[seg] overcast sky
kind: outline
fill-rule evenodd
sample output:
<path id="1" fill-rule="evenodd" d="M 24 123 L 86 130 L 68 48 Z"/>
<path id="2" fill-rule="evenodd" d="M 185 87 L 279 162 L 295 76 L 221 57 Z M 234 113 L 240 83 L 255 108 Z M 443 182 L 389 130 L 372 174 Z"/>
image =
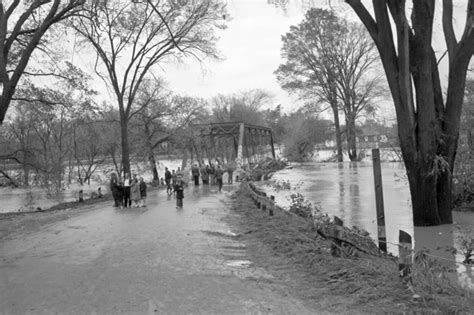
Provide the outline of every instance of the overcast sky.
<path id="1" fill-rule="evenodd" d="M 184 64 L 173 66 L 166 66 L 164 76 L 169 83 L 170 88 L 177 93 L 206 97 L 211 97 L 220 93 L 224 94 L 253 89 L 257 88 L 264 89 L 275 95 L 275 105 L 281 104 L 288 108 L 293 101 L 279 86 L 273 73 L 281 62 L 280 54 L 281 38 L 289 29 L 290 25 L 294 25 L 300 22 L 303 16 L 302 10 L 292 9 L 287 15 L 280 9 L 268 4 L 266 0 L 229 0 L 228 9 L 231 19 L 226 30 L 220 32 L 220 39 L 217 45 L 219 50 L 225 59 L 218 62 L 206 62 L 202 65 L 191 59 Z"/>
<path id="2" fill-rule="evenodd" d="M 327 0 L 309 0 L 291 1 L 288 13 L 267 3 L 267 0 L 228 0 L 228 10 L 230 17 L 228 28 L 220 32 L 217 46 L 224 60 L 217 62 L 206 61 L 202 64 L 193 59 L 189 59 L 180 64 L 161 64 L 163 72 L 157 71 L 168 83 L 170 89 L 177 94 L 209 98 L 218 94 L 226 94 L 258 88 L 263 89 L 274 95 L 273 107 L 281 103 L 286 112 L 295 110 L 301 103 L 281 89 L 273 73 L 283 61 L 280 56 L 280 50 L 282 45 L 281 36 L 288 32 L 291 25 L 299 24 L 304 15 L 304 11 L 300 4 L 311 1 L 321 7 L 326 7 Z M 455 25 L 457 30 L 464 27 L 466 7 L 464 0 L 456 0 L 455 5 Z M 342 15 L 352 20 L 357 20 L 352 10 L 343 0 L 331 0 L 332 5 Z M 433 42 L 436 50 L 437 44 L 444 44 L 438 16 L 434 26 L 439 28 L 439 32 L 435 32 Z M 393 118 L 394 112 L 391 105 L 386 105 L 384 112 L 387 119 Z M 446 67 L 441 66 L 441 79 L 443 83 L 447 81 Z M 441 0 L 436 2 L 438 14 L 440 12 Z"/>
<path id="3" fill-rule="evenodd" d="M 195 61 L 189 60 L 184 64 L 173 66 L 166 66 L 164 76 L 169 83 L 171 89 L 177 93 L 206 97 L 210 97 L 220 93 L 225 94 L 257 88 L 265 89 L 275 95 L 274 104 L 281 104 L 288 112 L 296 107 L 295 100 L 279 87 L 274 72 L 282 61 L 280 57 L 280 50 L 282 45 L 281 36 L 288 32 L 290 26 L 298 24 L 302 20 L 304 12 L 300 5 L 306 1 L 290 1 L 292 5 L 286 15 L 281 9 L 268 4 L 266 0 L 228 0 L 228 9 L 231 19 L 226 30 L 222 32 L 217 46 L 226 60 L 216 63 L 207 63 L 200 65 Z M 463 0 L 454 1 L 455 5 L 455 27 L 459 30 L 464 28 L 466 4 Z M 338 12 L 350 19 L 355 19 L 355 15 L 347 4 L 342 0 L 332 0 L 333 7 L 337 7 Z M 443 35 L 439 27 L 439 32 L 435 32 L 433 42 L 435 48 L 440 44 L 444 46 Z M 446 67 L 441 64 L 441 79 L 443 83 L 447 81 Z M 328 0 L 311 0 L 316 4 L 325 5 Z M 435 27 L 442 26 L 439 16 L 435 22 Z M 441 11 L 441 2 L 437 1 L 437 14 Z M 391 111 L 387 116 L 393 115 Z"/>

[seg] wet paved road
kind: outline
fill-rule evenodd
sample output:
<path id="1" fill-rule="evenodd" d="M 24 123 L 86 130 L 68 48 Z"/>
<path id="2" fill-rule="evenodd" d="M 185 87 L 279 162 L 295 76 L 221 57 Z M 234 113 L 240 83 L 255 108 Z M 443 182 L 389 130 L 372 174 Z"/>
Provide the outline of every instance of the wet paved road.
<path id="1" fill-rule="evenodd" d="M 240 266 L 246 259 L 245 245 L 236 241 L 228 227 L 221 219 L 228 211 L 225 204 L 229 190 L 220 193 L 190 186 L 185 190 L 184 209 L 175 209 L 175 200 L 162 191 L 149 192 L 147 208 L 116 209 L 106 204 L 97 205 L 98 210 L 87 212 L 67 220 L 44 226 L 41 231 L 21 234 L 0 244 L 0 313 L 5 314 L 114 314 L 118 313 L 151 314 L 258 314 L 262 313 L 283 314 L 307 314 L 315 312 L 304 306 L 302 302 L 290 296 L 285 288 L 263 270 L 252 266 Z"/>

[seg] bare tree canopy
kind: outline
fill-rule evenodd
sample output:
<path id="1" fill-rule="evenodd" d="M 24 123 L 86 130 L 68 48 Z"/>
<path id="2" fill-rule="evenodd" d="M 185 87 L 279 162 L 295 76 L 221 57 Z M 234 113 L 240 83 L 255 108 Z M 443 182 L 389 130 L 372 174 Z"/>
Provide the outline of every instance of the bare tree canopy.
<path id="1" fill-rule="evenodd" d="M 286 61 L 274 72 L 283 88 L 291 92 L 299 94 L 303 99 L 308 100 L 321 110 L 332 109 L 334 116 L 334 123 L 336 130 L 336 140 L 339 154 L 338 159 L 342 162 L 342 148 L 339 121 L 339 110 L 343 111 L 345 117 L 348 143 L 348 154 L 351 160 L 357 160 L 355 125 L 357 119 L 363 112 L 373 108 L 373 102 L 381 80 L 376 74 L 376 67 L 380 63 L 374 45 L 369 35 L 361 25 L 347 22 L 339 17 L 332 11 L 315 8 L 308 10 L 303 21 L 299 25 L 290 27 L 290 32 L 283 36 L 282 56 Z"/>
<path id="2" fill-rule="evenodd" d="M 218 95 L 211 100 L 213 115 L 214 120 L 220 122 L 244 122 L 248 124 L 260 125 L 264 125 L 264 118 L 260 111 L 264 105 L 266 105 L 272 100 L 272 96 L 266 91 L 258 89 L 246 91 L 228 95 L 222 94 Z"/>
<path id="3" fill-rule="evenodd" d="M 153 70 L 160 62 L 169 61 L 171 57 L 179 59 L 190 56 L 194 57 L 200 61 L 204 58 L 217 58 L 215 30 L 225 27 L 223 17 L 225 13 L 225 6 L 221 1 L 215 0 L 178 2 L 174 1 L 138 1 L 118 0 L 116 1 L 94 2 L 85 6 L 82 16 L 73 20 L 72 25 L 77 32 L 83 37 L 84 43 L 93 48 L 96 53 L 95 71 L 113 92 L 117 100 L 120 116 L 122 147 L 122 159 L 125 172 L 130 171 L 128 133 L 127 126 L 130 119 L 135 114 L 132 109 L 136 95 L 146 75 L 153 75 Z"/>
<path id="4" fill-rule="evenodd" d="M 45 35 L 50 28 L 61 21 L 67 19 L 76 14 L 81 10 L 85 0 L 73 0 L 65 1 L 58 0 L 50 1 L 38 0 L 28 1 L 13 0 L 9 1 L 0 1 L 0 82 L 3 88 L 1 92 L 0 103 L 0 125 L 4 121 L 6 114 L 18 84 L 23 75 L 33 53 L 44 39 Z"/>

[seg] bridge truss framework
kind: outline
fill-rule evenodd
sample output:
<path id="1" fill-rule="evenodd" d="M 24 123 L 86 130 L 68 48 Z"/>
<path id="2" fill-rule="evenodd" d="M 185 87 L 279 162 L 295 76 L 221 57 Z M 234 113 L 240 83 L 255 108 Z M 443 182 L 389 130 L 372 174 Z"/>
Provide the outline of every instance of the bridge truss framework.
<path id="1" fill-rule="evenodd" d="M 272 129 L 267 127 L 252 125 L 241 122 L 227 122 L 223 123 L 195 124 L 193 128 L 194 139 L 200 139 L 193 142 L 193 149 L 198 159 L 202 159 L 205 153 L 208 159 L 212 157 L 216 158 L 220 156 L 232 161 L 235 157 L 235 160 L 240 167 L 245 163 L 245 158 L 248 164 L 257 162 L 268 154 L 275 160 L 275 154 Z M 233 149 L 229 153 L 229 148 Z"/>

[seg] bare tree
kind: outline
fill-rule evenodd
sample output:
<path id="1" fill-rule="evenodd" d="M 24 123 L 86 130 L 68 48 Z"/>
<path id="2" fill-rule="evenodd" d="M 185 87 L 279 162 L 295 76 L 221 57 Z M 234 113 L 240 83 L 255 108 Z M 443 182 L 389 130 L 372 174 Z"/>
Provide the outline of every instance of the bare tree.
<path id="1" fill-rule="evenodd" d="M 334 12 L 326 10 L 313 8 L 306 13 L 305 18 L 298 26 L 292 26 L 287 34 L 282 39 L 283 43 L 282 54 L 286 61 L 275 72 L 279 81 L 284 89 L 298 93 L 303 99 L 310 99 L 312 104 L 322 110 L 328 109 L 323 105 L 328 104 L 334 115 L 338 161 L 342 161 L 342 140 L 339 119 L 339 110 L 343 110 L 345 117 L 349 159 L 354 160 L 358 158 L 356 150 L 356 133 L 355 124 L 362 111 L 369 108 L 379 78 L 370 77 L 372 71 L 378 60 L 374 45 L 366 31 L 359 25 L 349 24 L 342 19 L 338 18 Z"/>
<path id="2" fill-rule="evenodd" d="M 214 121 L 223 122 L 244 122 L 248 124 L 260 125 L 264 125 L 264 115 L 261 111 L 262 107 L 268 104 L 272 101 L 272 96 L 266 91 L 258 89 L 246 91 L 233 94 L 220 94 L 211 99 L 211 103 Z"/>
<path id="3" fill-rule="evenodd" d="M 284 147 L 284 153 L 287 158 L 294 161 L 304 161 L 313 156 L 315 145 L 329 139 L 328 132 L 331 121 L 327 120 L 323 120 L 318 117 L 317 116 L 307 112 L 303 109 L 291 114 L 286 120 L 285 127 L 287 131 L 283 139 Z"/>
<path id="4" fill-rule="evenodd" d="M 179 2 L 169 1 L 154 1 L 150 0 L 139 3 L 126 0 L 97 2 L 87 5 L 81 18 L 73 20 L 73 27 L 96 52 L 95 70 L 112 91 L 116 98 L 120 115 L 121 142 L 122 152 L 122 162 L 125 173 L 130 171 L 130 148 L 128 132 L 128 126 L 130 119 L 142 110 L 133 106 L 138 91 L 146 75 L 151 73 L 158 64 L 172 57 L 183 58 L 191 55 L 199 60 L 205 57 L 218 58 L 215 46 L 214 28 L 224 28 L 222 17 L 225 11 L 225 7 L 219 0 L 189 1 L 182 7 Z"/>
<path id="5" fill-rule="evenodd" d="M 59 0 L 49 1 L 39 0 L 27 1 L 14 0 L 6 2 L 0 0 L 0 83 L 3 88 L 0 94 L 0 124 L 2 124 L 5 118 L 8 109 L 19 82 L 24 74 L 31 57 L 33 53 L 38 47 L 44 38 L 46 33 L 56 24 L 76 14 L 81 10 L 85 0 L 73 0 L 63 1 Z M 49 74 L 40 72 L 31 74 L 40 76 Z"/>
<path id="6" fill-rule="evenodd" d="M 364 112 L 371 114 L 376 110 L 375 99 L 379 96 L 384 96 L 382 85 L 383 79 L 377 72 L 376 66 L 380 65 L 374 44 L 367 32 L 361 25 L 355 24 L 349 24 L 346 33 L 340 39 L 339 45 L 332 50 L 333 52 L 330 57 L 336 70 L 335 80 L 338 97 L 341 101 L 345 119 L 348 155 L 351 161 L 358 160 L 358 155 L 356 149 L 356 121 Z"/>
<path id="7" fill-rule="evenodd" d="M 283 36 L 282 56 L 286 59 L 286 63 L 279 66 L 275 73 L 282 87 L 292 93 L 297 93 L 304 99 L 315 100 L 310 107 L 318 107 L 318 110 L 323 111 L 329 109 L 322 104 L 328 104 L 333 114 L 336 137 L 337 157 L 338 162 L 343 162 L 342 141 L 336 83 L 336 66 L 333 61 L 337 59 L 333 55 L 340 39 L 345 31 L 345 27 L 333 12 L 319 9 L 312 9 L 307 12 L 305 19 L 300 25 L 291 27 L 290 32 Z"/>
<path id="8" fill-rule="evenodd" d="M 163 80 L 158 78 L 153 80 L 145 80 L 138 93 L 136 102 L 137 106 L 143 108 L 131 123 L 133 126 L 131 130 L 135 133 L 136 143 L 139 143 L 140 151 L 145 152 L 146 158 L 150 165 L 153 176 L 153 180 L 157 183 L 159 182 L 159 176 L 156 163 L 156 154 L 162 146 L 173 143 L 179 143 L 185 129 L 199 116 L 207 116 L 207 112 L 205 109 L 206 102 L 203 100 L 184 96 L 174 95 L 166 88 Z"/>

